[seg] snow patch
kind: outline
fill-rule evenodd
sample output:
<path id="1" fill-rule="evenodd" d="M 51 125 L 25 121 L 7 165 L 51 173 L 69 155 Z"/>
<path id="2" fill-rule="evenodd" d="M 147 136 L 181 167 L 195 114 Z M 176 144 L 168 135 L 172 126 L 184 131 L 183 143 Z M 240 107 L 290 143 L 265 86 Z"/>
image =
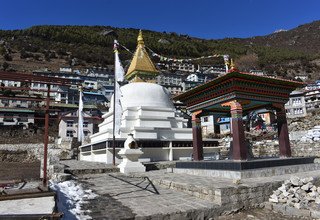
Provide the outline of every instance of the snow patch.
<path id="1" fill-rule="evenodd" d="M 274 33 L 286 32 L 288 30 L 282 29 L 277 29 L 279 30 L 275 30 Z"/>
<path id="2" fill-rule="evenodd" d="M 76 219 L 83 220 L 92 219 L 87 213 L 92 212 L 89 210 L 82 210 L 81 205 L 87 203 L 87 199 L 88 200 L 94 199 L 97 195 L 90 190 L 84 190 L 80 184 L 73 180 L 62 182 L 59 183 L 50 181 L 50 188 L 57 192 L 57 200 L 58 211 L 64 213 L 63 218 L 61 219 L 70 220 Z"/>

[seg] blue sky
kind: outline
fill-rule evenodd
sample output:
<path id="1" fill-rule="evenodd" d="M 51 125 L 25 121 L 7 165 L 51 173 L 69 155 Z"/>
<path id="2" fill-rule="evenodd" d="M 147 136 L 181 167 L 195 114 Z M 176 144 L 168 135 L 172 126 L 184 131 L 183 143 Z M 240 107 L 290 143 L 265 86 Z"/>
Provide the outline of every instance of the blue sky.
<path id="1" fill-rule="evenodd" d="M 290 29 L 302 24 L 308 23 L 316 20 L 320 20 L 320 0 L 314 0 L 202 0 L 86 0 L 0 0 L 0 29 L 21 29 L 36 25 L 108 25 L 118 27 L 128 27 L 146 29 L 160 31 L 175 32 L 201 38 L 214 39 L 229 37 L 245 37 L 265 35 L 273 32 L 279 29 Z"/>

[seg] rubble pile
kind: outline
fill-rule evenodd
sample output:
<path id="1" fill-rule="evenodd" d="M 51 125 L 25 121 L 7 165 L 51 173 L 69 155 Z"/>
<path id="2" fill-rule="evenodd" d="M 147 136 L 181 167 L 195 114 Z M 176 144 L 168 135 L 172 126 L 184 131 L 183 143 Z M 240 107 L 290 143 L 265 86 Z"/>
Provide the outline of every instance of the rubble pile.
<path id="1" fill-rule="evenodd" d="M 313 177 L 305 178 L 301 179 L 294 176 L 289 179 L 291 180 L 286 180 L 278 189 L 273 192 L 269 199 L 269 202 L 282 204 L 297 208 L 298 209 L 306 209 L 310 208 L 312 204 L 320 204 L 320 188 L 313 184 L 315 181 Z"/>
<path id="2" fill-rule="evenodd" d="M 310 130 L 311 129 L 315 126 L 320 125 L 320 111 L 315 111 L 317 112 L 309 113 L 306 117 L 294 118 L 288 118 L 288 126 L 289 132 L 306 130 Z"/>
<path id="3" fill-rule="evenodd" d="M 313 129 L 309 130 L 308 130 L 306 135 L 302 137 L 300 141 L 305 142 L 311 143 L 316 142 L 320 142 L 320 126 L 315 126 Z"/>

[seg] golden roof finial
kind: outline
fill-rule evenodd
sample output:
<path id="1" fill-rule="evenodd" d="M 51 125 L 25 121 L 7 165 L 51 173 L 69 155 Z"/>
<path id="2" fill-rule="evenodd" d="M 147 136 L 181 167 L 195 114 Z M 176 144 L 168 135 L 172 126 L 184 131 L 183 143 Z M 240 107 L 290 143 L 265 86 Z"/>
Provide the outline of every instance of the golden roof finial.
<path id="1" fill-rule="evenodd" d="M 230 68 L 228 72 L 237 72 L 238 70 L 236 67 L 235 63 L 234 62 L 232 58 L 230 61 Z"/>
<path id="2" fill-rule="evenodd" d="M 232 70 L 233 68 L 234 70 L 235 66 L 233 59 L 231 59 L 230 66 Z"/>
<path id="3" fill-rule="evenodd" d="M 146 81 L 146 80 L 150 81 L 149 77 L 150 79 L 154 78 L 159 72 L 154 65 L 147 52 L 145 47 L 142 32 L 140 29 L 139 34 L 137 39 L 138 43 L 138 44 L 127 72 L 125 76 L 128 81 L 137 82 L 140 80 Z M 134 77 L 137 76 L 137 78 Z"/>
<path id="4" fill-rule="evenodd" d="M 140 28 L 138 38 L 137 39 L 138 45 L 144 45 L 143 34 L 142 36 L 142 31 Z"/>

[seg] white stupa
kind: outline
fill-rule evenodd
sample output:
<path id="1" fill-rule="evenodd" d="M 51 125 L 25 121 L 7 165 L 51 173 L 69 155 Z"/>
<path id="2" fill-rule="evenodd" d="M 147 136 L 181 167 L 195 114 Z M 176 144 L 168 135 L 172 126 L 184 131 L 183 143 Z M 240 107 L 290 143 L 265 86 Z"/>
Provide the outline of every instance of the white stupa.
<path id="1" fill-rule="evenodd" d="M 123 142 L 131 132 L 144 152 L 143 157 L 150 161 L 163 160 L 171 160 L 180 159 L 183 157 L 190 157 L 192 153 L 192 129 L 187 127 L 188 120 L 178 116 L 171 100 L 169 91 L 165 88 L 159 85 L 152 83 L 158 72 L 148 55 L 145 49 L 141 31 L 138 37 L 138 45 L 131 63 L 125 76 L 130 83 L 121 87 L 121 94 L 122 116 L 121 121 L 120 134 L 115 134 L 117 142 L 117 153 L 122 146 L 119 144 Z M 113 107 L 111 107 L 108 113 L 103 115 L 104 120 L 99 126 L 99 132 L 91 136 L 91 143 L 81 147 L 80 159 L 85 160 L 112 163 L 113 114 Z M 172 143 L 183 142 L 185 147 L 178 147 L 175 150 Z M 121 161 L 117 154 L 117 162 Z"/>
<path id="2" fill-rule="evenodd" d="M 121 100 L 123 110 L 120 130 L 120 134 L 116 134 L 116 138 L 122 138 L 126 139 L 128 134 L 133 134 L 135 139 L 170 140 L 180 139 L 187 140 L 193 139 L 192 138 L 191 128 L 187 128 L 187 119 L 180 117 L 176 117 L 175 109 L 172 102 L 169 97 L 170 95 L 167 89 L 157 84 L 142 82 L 138 82 L 134 83 L 130 83 L 121 87 L 121 91 L 122 95 Z M 113 137 L 113 111 L 112 107 L 107 114 L 103 115 L 104 121 L 99 126 L 99 132 L 91 136 L 91 142 L 94 143 L 104 141 Z"/>

